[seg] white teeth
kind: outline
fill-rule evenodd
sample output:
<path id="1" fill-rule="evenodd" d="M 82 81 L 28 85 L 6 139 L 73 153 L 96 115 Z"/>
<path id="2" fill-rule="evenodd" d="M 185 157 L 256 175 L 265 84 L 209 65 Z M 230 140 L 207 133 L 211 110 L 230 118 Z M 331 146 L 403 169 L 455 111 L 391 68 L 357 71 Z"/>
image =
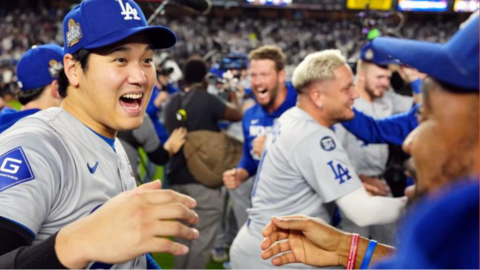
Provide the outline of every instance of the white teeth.
<path id="1" fill-rule="evenodd" d="M 138 99 L 142 98 L 143 94 L 126 94 L 121 97 L 123 98 L 134 99 Z"/>
<path id="2" fill-rule="evenodd" d="M 259 93 L 263 93 L 262 94 L 266 92 L 268 90 L 264 88 L 260 88 L 257 90 Z"/>

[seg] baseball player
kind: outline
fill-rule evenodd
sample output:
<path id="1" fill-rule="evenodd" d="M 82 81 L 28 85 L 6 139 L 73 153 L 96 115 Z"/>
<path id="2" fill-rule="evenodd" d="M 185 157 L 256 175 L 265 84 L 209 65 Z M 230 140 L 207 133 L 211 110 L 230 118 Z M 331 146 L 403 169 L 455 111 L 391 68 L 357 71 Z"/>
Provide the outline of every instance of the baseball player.
<path id="1" fill-rule="evenodd" d="M 59 92 L 63 99 L 61 107 L 44 110 L 17 122 L 15 126 L 0 134 L 0 268 L 138 268 L 155 267 L 144 255 L 149 252 L 166 252 L 178 255 L 188 253 L 188 248 L 161 236 L 173 236 L 190 239 L 198 237 L 197 231 L 182 224 L 177 218 L 189 223 L 197 223 L 198 217 L 192 209 L 197 203 L 189 197 L 167 190 L 159 190 L 161 183 L 157 181 L 137 188 L 127 156 L 120 142 L 115 138 L 117 131 L 138 128 L 142 123 L 147 102 L 150 97 L 155 78 L 153 62 L 154 49 L 169 48 L 175 44 L 176 38 L 173 32 L 167 28 L 159 26 L 148 26 L 140 7 L 133 0 L 85 0 L 67 14 L 64 20 L 64 69 L 59 75 Z"/>
<path id="2" fill-rule="evenodd" d="M 479 56 L 479 24 L 478 13 L 446 44 L 388 38 L 374 39 L 374 45 L 404 63 L 417 68 L 430 76 L 423 81 L 425 109 L 421 116 L 422 122 L 416 130 L 410 134 L 404 145 L 404 150 L 412 154 L 417 168 L 418 179 L 416 197 L 424 197 L 410 208 L 403 222 L 398 249 L 378 244 L 363 238 L 359 241 L 355 263 L 355 268 L 365 269 L 374 264 L 376 269 L 479 269 L 479 177 L 479 125 L 479 91 L 479 62 L 475 61 Z M 341 232 L 307 217 L 283 217 L 272 219 L 273 223 L 265 228 L 264 235 L 268 238 L 262 244 L 265 250 L 262 256 L 266 258 L 282 253 L 273 261 L 276 266 L 301 261 L 316 267 L 345 266 L 347 259 L 346 251 L 350 244 L 351 234 Z"/>
<path id="3" fill-rule="evenodd" d="M 377 119 L 408 111 L 413 106 L 413 98 L 397 94 L 390 89 L 390 80 L 393 72 L 387 66 L 391 64 L 398 64 L 398 62 L 379 52 L 373 47 L 371 43 L 367 43 L 361 50 L 360 59 L 357 66 L 356 89 L 359 94 L 359 98 L 354 101 L 354 108 L 364 113 Z M 388 145 L 384 144 L 366 144 L 352 134 L 348 132 L 340 125 L 336 125 L 335 130 L 337 138 L 341 141 L 357 173 L 362 181 L 367 184 L 372 185 L 376 188 L 375 195 L 384 196 L 391 196 L 390 188 L 383 177 L 386 169 L 387 161 L 389 154 Z M 387 244 L 393 244 L 396 224 L 378 225 L 360 228 L 354 224 L 347 218 L 343 217 L 340 226 L 343 230 L 358 233 L 363 236 L 367 237 L 371 236 Z"/>
<path id="4" fill-rule="evenodd" d="M 34 46 L 23 55 L 17 66 L 17 73 L 19 90 L 16 94 L 17 98 L 22 105 L 22 111 L 17 111 L 10 108 L 6 108 L 0 112 L 0 134 L 13 125 L 20 119 L 33 114 L 41 110 L 60 106 L 61 98 L 58 92 L 58 86 L 57 77 L 58 73 L 63 67 L 63 49 L 57 45 L 50 44 L 48 45 Z"/>
<path id="5" fill-rule="evenodd" d="M 266 138 L 271 132 L 272 127 L 277 119 L 287 110 L 294 106 L 296 102 L 297 96 L 296 92 L 291 83 L 286 81 L 285 60 L 285 56 L 281 49 L 275 46 L 262 46 L 250 52 L 249 57 L 249 64 L 252 90 L 255 96 L 256 101 L 255 105 L 247 110 L 244 114 L 242 119 L 244 136 L 243 155 L 241 160 L 236 168 L 225 172 L 223 178 L 225 185 L 230 191 L 229 193 L 232 200 L 232 205 L 239 229 L 246 222 L 247 218 L 246 209 L 251 206 L 250 199 L 250 195 L 256 173 L 264 146 Z"/>
<path id="6" fill-rule="evenodd" d="M 383 197 L 370 197 L 363 187 L 341 144 L 330 127 L 339 121 L 351 119 L 353 115 L 352 107 L 354 99 L 358 97 L 354 87 L 353 75 L 345 59 L 338 50 L 328 50 L 307 56 L 303 62 L 295 69 L 292 80 L 294 86 L 298 94 L 298 101 L 296 106 L 286 112 L 280 117 L 262 157 L 252 193 L 252 208 L 248 210 L 249 219 L 240 231 L 233 243 L 230 254 L 233 268 L 271 268 L 271 263 L 260 258 L 260 244 L 263 239 L 261 232 L 272 216 L 292 214 L 304 214 L 320 218 L 327 222 L 331 221 L 331 207 L 333 202 L 356 224 L 362 226 L 392 222 L 398 218 L 405 204 L 402 200 Z M 291 267 L 306 267 L 302 265 L 291 265 Z"/>

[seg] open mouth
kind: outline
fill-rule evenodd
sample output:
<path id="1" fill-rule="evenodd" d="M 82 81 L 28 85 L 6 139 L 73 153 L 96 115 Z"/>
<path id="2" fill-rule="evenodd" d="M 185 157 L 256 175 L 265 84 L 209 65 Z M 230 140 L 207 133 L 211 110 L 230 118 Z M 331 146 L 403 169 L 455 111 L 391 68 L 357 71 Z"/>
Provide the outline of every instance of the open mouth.
<path id="1" fill-rule="evenodd" d="M 265 88 L 259 88 L 256 90 L 257 94 L 257 95 L 259 99 L 263 99 L 268 97 L 268 90 Z"/>
<path id="2" fill-rule="evenodd" d="M 135 114 L 140 112 L 141 110 L 143 98 L 143 93 L 140 93 L 136 94 L 126 94 L 120 97 L 120 104 L 123 109 L 128 113 L 130 113 Z"/>

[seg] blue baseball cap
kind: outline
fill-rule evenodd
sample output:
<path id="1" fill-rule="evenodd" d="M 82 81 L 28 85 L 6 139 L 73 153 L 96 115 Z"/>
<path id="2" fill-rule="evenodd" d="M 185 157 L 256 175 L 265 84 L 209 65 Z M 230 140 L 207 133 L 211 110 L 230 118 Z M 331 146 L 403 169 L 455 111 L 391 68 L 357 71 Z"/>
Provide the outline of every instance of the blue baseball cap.
<path id="1" fill-rule="evenodd" d="M 163 49 L 172 47 L 176 42 L 176 36 L 170 29 L 160 26 L 149 26 L 141 9 L 133 0 L 83 0 L 80 4 L 70 11 L 66 16 L 63 23 L 64 29 L 64 48 L 65 54 L 72 54 L 81 49 L 94 49 L 99 48 L 113 44 L 140 32 L 146 32 L 151 41 L 154 49 Z"/>
<path id="2" fill-rule="evenodd" d="M 17 82 L 21 91 L 26 91 L 46 86 L 48 85 L 57 78 L 57 72 L 63 68 L 63 50 L 60 46 L 52 44 L 44 45 L 34 46 L 24 54 L 18 63 L 17 68 Z"/>
<path id="3" fill-rule="evenodd" d="M 387 54 L 381 50 L 377 50 L 375 46 L 373 46 L 372 42 L 368 42 L 368 43 L 364 45 L 361 49 L 360 54 L 360 59 L 363 61 L 373 63 L 382 66 L 387 66 L 391 64 L 400 64 L 400 63 L 397 59 L 392 58 Z"/>
<path id="4" fill-rule="evenodd" d="M 373 41 L 373 45 L 379 50 L 383 51 L 404 64 L 411 66 L 441 82 L 454 86 L 460 87 L 471 92 L 479 91 L 479 18 L 478 15 L 456 33 L 446 44 L 433 43 L 421 41 L 397 39 L 395 38 L 379 37 Z"/>

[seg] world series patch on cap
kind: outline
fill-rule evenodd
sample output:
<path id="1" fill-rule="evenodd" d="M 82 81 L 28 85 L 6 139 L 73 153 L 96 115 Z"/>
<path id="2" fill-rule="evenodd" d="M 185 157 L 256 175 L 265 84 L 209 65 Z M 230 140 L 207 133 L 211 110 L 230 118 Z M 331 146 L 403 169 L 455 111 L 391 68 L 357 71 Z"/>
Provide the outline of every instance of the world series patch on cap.
<path id="1" fill-rule="evenodd" d="M 63 50 L 60 46 L 52 44 L 44 45 L 34 46 L 23 55 L 17 66 L 18 85 L 21 91 L 27 91 L 47 86 L 56 79 L 58 71 L 63 68 Z"/>
<path id="2" fill-rule="evenodd" d="M 84 0 L 67 14 L 63 22 L 64 28 L 64 50 L 66 54 L 72 54 L 81 49 L 95 49 L 110 45 L 125 39 L 135 34 L 142 32 L 146 33 L 152 44 L 155 49 L 164 49 L 172 47 L 176 42 L 176 35 L 169 29 L 162 26 L 149 26 L 145 17 L 140 7 L 132 0 Z"/>

